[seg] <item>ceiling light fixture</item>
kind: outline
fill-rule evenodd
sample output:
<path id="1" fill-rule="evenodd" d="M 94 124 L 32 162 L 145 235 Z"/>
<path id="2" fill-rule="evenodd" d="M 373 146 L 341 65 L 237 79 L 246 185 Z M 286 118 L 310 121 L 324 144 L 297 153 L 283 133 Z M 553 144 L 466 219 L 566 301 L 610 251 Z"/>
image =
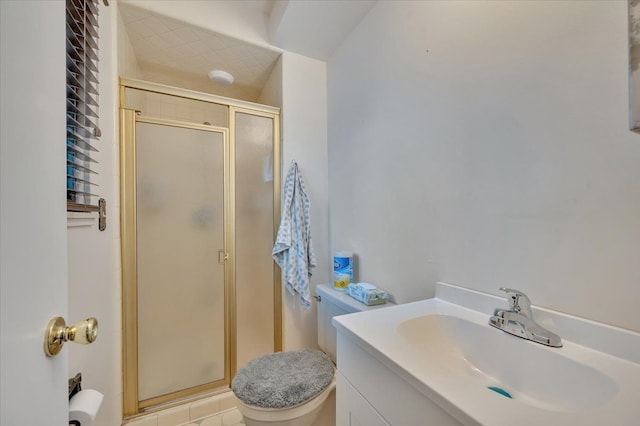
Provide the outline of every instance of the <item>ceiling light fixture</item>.
<path id="1" fill-rule="evenodd" d="M 220 70 L 213 70 L 208 73 L 208 77 L 213 81 L 218 84 L 226 86 L 231 85 L 234 81 L 233 75 L 227 72 Z"/>

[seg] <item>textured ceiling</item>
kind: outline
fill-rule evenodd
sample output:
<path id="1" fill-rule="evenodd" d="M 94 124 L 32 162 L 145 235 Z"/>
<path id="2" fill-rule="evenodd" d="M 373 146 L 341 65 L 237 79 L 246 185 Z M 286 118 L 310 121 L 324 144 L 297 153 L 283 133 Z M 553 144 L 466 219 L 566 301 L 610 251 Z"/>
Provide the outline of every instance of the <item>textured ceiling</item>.
<path id="1" fill-rule="evenodd" d="M 119 10 L 134 51 L 143 80 L 234 98 L 252 101 L 257 100 L 278 58 L 280 53 L 182 22 L 160 14 L 124 3 L 119 3 Z M 220 69 L 234 74 L 235 82 L 230 86 L 221 86 L 214 83 L 207 76 L 208 72 L 214 69 Z M 272 7 L 270 2 L 257 3 L 264 8 Z"/>

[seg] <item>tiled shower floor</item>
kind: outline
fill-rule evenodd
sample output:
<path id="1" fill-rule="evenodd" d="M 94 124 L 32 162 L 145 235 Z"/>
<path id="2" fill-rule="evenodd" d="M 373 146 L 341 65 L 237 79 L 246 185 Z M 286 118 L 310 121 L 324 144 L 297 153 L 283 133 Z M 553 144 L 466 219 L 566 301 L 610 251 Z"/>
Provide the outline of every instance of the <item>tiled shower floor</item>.
<path id="1" fill-rule="evenodd" d="M 199 420 L 188 422 L 178 426 L 244 426 L 245 424 L 242 416 L 238 409 L 234 408 Z"/>

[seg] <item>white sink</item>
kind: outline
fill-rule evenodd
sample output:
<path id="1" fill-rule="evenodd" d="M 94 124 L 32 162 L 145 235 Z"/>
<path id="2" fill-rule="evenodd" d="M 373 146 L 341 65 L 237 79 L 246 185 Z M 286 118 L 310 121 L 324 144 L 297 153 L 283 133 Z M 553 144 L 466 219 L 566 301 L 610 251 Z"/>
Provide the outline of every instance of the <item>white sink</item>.
<path id="1" fill-rule="evenodd" d="M 449 370 L 450 374 L 466 377 L 470 385 L 483 389 L 494 387 L 504 390 L 515 400 L 549 410 L 568 411 L 588 410 L 605 403 L 616 395 L 618 387 L 613 380 L 595 369 L 561 355 L 561 349 L 544 347 L 539 344 L 518 338 L 491 327 L 485 326 L 454 316 L 443 314 L 429 314 L 402 321 L 397 328 L 399 334 L 424 357 L 424 362 Z"/>
<path id="2" fill-rule="evenodd" d="M 534 317 L 540 325 L 560 335 L 563 340 L 563 348 L 552 348 L 508 334 L 490 326 L 488 320 L 493 308 L 506 306 L 505 299 L 442 283 L 446 287 L 442 294 L 456 296 L 447 299 L 437 298 L 366 312 L 334 317 L 333 322 L 341 339 L 352 341 L 374 359 L 462 425 L 506 426 L 514 424 L 525 425 L 640 426 L 640 333 L 534 307 Z M 488 387 L 494 387 L 509 393 L 511 397 L 492 391 Z M 338 347 L 338 369 L 350 363 L 341 363 Z M 412 420 L 403 424 L 425 424 Z M 379 375 L 371 372 L 372 378 Z"/>

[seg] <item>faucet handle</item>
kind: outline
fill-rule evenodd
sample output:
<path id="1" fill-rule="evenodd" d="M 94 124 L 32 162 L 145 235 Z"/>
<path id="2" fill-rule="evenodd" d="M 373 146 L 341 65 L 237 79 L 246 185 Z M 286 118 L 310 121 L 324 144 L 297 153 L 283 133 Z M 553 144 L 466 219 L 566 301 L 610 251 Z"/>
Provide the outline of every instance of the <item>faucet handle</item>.
<path id="1" fill-rule="evenodd" d="M 514 289 L 501 287 L 499 290 L 503 291 L 507 293 L 507 298 L 509 305 L 510 309 L 519 312 L 524 311 L 521 313 L 525 314 L 530 315 L 530 310 L 531 302 L 527 295 L 522 292 Z"/>

